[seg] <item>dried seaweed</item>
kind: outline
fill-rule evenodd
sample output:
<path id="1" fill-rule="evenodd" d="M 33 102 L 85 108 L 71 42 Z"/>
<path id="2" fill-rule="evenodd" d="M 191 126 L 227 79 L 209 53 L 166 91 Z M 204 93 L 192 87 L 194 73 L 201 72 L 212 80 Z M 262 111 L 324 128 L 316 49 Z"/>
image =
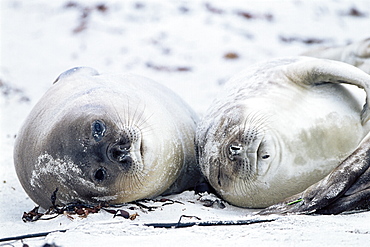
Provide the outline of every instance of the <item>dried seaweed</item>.
<path id="1" fill-rule="evenodd" d="M 146 65 L 149 68 L 151 68 L 158 71 L 171 72 L 187 72 L 192 70 L 192 68 L 188 66 L 171 66 L 157 65 L 151 62 L 147 62 Z"/>
<path id="2" fill-rule="evenodd" d="M 265 20 L 270 22 L 274 20 L 274 18 L 272 14 L 268 13 L 261 14 L 259 13 L 254 13 L 247 11 L 236 11 L 237 15 L 242 17 L 248 20 L 258 19 L 261 20 Z"/>
<path id="3" fill-rule="evenodd" d="M 56 205 L 56 203 L 58 188 L 57 187 L 50 197 L 52 205 L 49 209 L 44 212 L 43 213 L 39 212 L 39 206 L 37 206 L 29 212 L 24 212 L 22 218 L 23 222 L 34 222 L 40 220 L 48 220 L 56 218 L 60 215 L 64 215 L 73 221 L 74 217 L 72 216 L 76 215 L 81 218 L 85 218 L 91 214 L 97 213 L 102 209 L 107 212 L 113 214 L 113 218 L 116 217 L 121 217 L 133 220 L 138 216 L 137 212 L 131 215 L 126 211 L 121 209 L 116 210 L 114 209 L 110 209 L 111 205 L 103 203 L 96 205 L 89 205 L 84 203 L 78 202 L 69 203 L 63 206 Z"/>
<path id="4" fill-rule="evenodd" d="M 239 57 L 239 55 L 237 53 L 233 52 L 228 52 L 222 56 L 226 59 L 231 60 L 240 58 Z"/>
<path id="5" fill-rule="evenodd" d="M 90 205 L 80 202 L 74 202 L 61 206 L 57 204 L 57 197 L 58 189 L 57 187 L 50 197 L 52 206 L 43 213 L 39 211 L 39 206 L 37 206 L 28 212 L 24 212 L 22 218 L 23 222 L 34 222 L 40 220 L 48 220 L 53 219 L 61 215 L 65 216 L 74 221 L 74 216 L 82 218 L 86 218 L 88 215 L 97 213 L 103 210 L 113 215 L 113 218 L 120 217 L 127 219 L 134 220 L 140 214 L 136 213 L 131 214 L 127 211 L 121 208 L 113 209 L 115 207 L 122 207 L 123 205 L 127 206 L 129 210 L 135 210 L 139 209 L 145 213 L 157 210 L 157 209 L 161 210 L 164 206 L 176 204 L 185 204 L 183 202 L 166 198 L 152 199 L 145 199 L 121 205 L 110 205 L 106 203 L 102 203 L 97 205 Z M 208 192 L 198 193 L 194 192 L 200 196 L 198 200 L 206 207 L 212 207 L 216 206 L 222 209 L 226 207 L 222 200 L 203 197 Z M 132 204 L 136 206 L 130 206 L 129 204 Z M 152 205 L 155 203 L 160 205 Z"/>
<path id="6" fill-rule="evenodd" d="M 130 204 L 134 204 L 137 206 L 144 212 L 149 212 L 154 211 L 158 209 L 162 209 L 162 207 L 169 205 L 176 204 L 174 203 L 183 204 L 183 205 L 185 204 L 179 201 L 175 201 L 170 199 L 164 198 L 160 198 L 162 199 L 154 199 L 148 200 L 150 199 L 144 199 L 139 201 L 135 201 Z M 164 203 L 158 206 L 147 205 L 144 203 Z"/>
<path id="7" fill-rule="evenodd" d="M 80 16 L 78 25 L 73 29 L 73 33 L 79 33 L 87 29 L 89 20 L 92 13 L 95 11 L 102 13 L 104 13 L 108 11 L 108 6 L 102 3 L 100 4 L 96 4 L 91 6 L 83 5 L 79 3 L 72 1 L 71 1 L 64 5 L 66 6 L 63 7 L 70 9 L 77 9 L 79 12 Z"/>
<path id="8" fill-rule="evenodd" d="M 60 206 L 56 204 L 58 188 L 57 187 L 52 194 L 50 198 L 52 206 L 49 209 L 42 213 L 39 210 L 39 206 L 37 206 L 28 212 L 24 212 L 22 218 L 23 222 L 34 222 L 40 220 L 48 220 L 53 219 L 61 215 L 65 216 L 72 220 L 73 220 L 75 215 L 81 218 L 85 218 L 91 214 L 97 213 L 103 210 L 111 214 L 113 214 L 113 218 L 118 217 L 122 217 L 126 219 L 134 220 L 140 214 L 136 213 L 131 214 L 125 210 L 121 209 L 111 209 L 114 207 L 120 207 L 123 205 L 111 205 L 103 203 L 96 205 L 89 205 L 84 203 L 78 202 L 69 203 L 63 206 Z M 161 198 L 159 199 L 152 199 L 154 200 L 145 199 L 137 201 L 130 203 L 135 205 L 144 212 L 154 211 L 167 205 L 171 205 L 176 203 L 181 204 L 185 204 L 181 202 L 165 198 Z M 154 206 L 146 205 L 146 203 L 163 203 L 158 206 Z M 131 206 L 127 208 L 130 210 L 136 210 L 137 208 Z"/>
<path id="9" fill-rule="evenodd" d="M 209 2 L 205 3 L 205 6 L 208 11 L 214 14 L 224 14 L 225 11 L 219 8 L 215 7 L 209 3 L 207 3 Z"/>
<path id="10" fill-rule="evenodd" d="M 200 200 L 203 204 L 203 206 L 208 207 L 212 207 L 216 205 L 218 208 L 223 209 L 226 207 L 224 203 L 219 199 L 212 200 L 210 199 L 200 199 Z"/>
<path id="11" fill-rule="evenodd" d="M 366 13 L 361 11 L 355 7 L 350 8 L 347 12 L 345 12 L 341 14 L 345 16 L 358 17 L 366 17 L 369 15 Z"/>
<path id="12" fill-rule="evenodd" d="M 22 218 L 23 222 L 34 222 L 40 220 L 48 220 L 53 219 L 59 216 L 60 215 L 64 215 L 71 219 L 75 219 L 71 216 L 73 215 L 77 215 L 82 218 L 86 217 L 90 214 L 99 212 L 102 207 L 100 206 L 102 205 L 95 206 L 91 206 L 84 204 L 75 203 L 71 203 L 66 205 L 62 207 L 58 206 L 53 206 L 44 212 L 43 213 L 39 212 L 39 206 L 36 206 L 35 208 L 28 212 L 24 212 Z M 50 217 L 45 217 L 48 216 Z"/>
<path id="13" fill-rule="evenodd" d="M 13 96 L 17 96 L 18 97 L 20 102 L 28 102 L 30 101 L 30 97 L 27 96 L 22 89 L 16 87 L 0 79 L 0 91 L 2 96 L 9 98 Z"/>
<path id="14" fill-rule="evenodd" d="M 55 230 L 53 231 L 45 232 L 29 234 L 21 235 L 12 237 L 2 238 L 1 237 L 0 242 L 12 241 L 17 240 L 21 240 L 30 238 L 43 237 L 44 237 L 51 233 L 56 232 L 65 232 L 68 230 Z"/>
<path id="15" fill-rule="evenodd" d="M 148 226 L 150 226 L 156 228 L 181 228 L 195 226 L 212 226 L 243 225 L 247 225 L 259 223 L 265 223 L 274 221 L 277 219 L 252 219 L 246 220 L 226 221 L 208 221 L 188 222 L 181 222 L 182 218 L 187 217 L 195 217 L 195 218 L 200 220 L 201 219 L 195 216 L 188 216 L 182 215 L 177 223 L 148 223 L 143 225 Z"/>
<path id="16" fill-rule="evenodd" d="M 157 228 L 181 228 L 195 226 L 222 226 L 243 225 L 247 225 L 259 223 L 265 223 L 274 221 L 277 219 L 252 219 L 246 220 L 224 221 L 201 221 L 201 218 L 195 216 L 181 215 L 178 222 L 174 223 L 147 223 L 142 225 Z M 30 238 L 40 237 L 44 237 L 51 233 L 56 232 L 65 232 L 69 229 L 65 229 L 61 230 L 57 230 L 46 232 L 37 233 L 22 235 L 11 237 L 4 238 L 0 239 L 0 242 L 19 240 L 22 240 Z M 187 218 L 199 220 L 194 222 L 182 222 L 182 218 Z M 131 215 L 134 219 L 137 215 L 137 214 Z"/>
<path id="17" fill-rule="evenodd" d="M 312 44 L 321 44 L 329 41 L 325 39 L 313 38 L 309 38 L 295 37 L 279 36 L 280 41 L 284 42 L 285 43 L 301 42 L 302 43 L 311 45 Z"/>

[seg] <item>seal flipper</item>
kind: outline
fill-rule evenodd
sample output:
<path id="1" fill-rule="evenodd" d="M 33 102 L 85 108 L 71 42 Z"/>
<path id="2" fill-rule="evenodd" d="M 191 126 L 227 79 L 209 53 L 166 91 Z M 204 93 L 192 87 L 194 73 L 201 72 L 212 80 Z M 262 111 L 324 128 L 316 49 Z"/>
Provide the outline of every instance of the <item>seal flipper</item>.
<path id="1" fill-rule="evenodd" d="M 322 214 L 335 214 L 355 209 L 370 209 L 370 166 L 342 196 L 332 203 L 325 207 L 317 211 L 317 213 Z M 369 165 L 370 161 L 370 157 L 367 157 L 366 161 Z"/>
<path id="2" fill-rule="evenodd" d="M 361 114 L 361 120 L 363 126 L 370 118 L 370 111 L 367 100 L 366 98 L 366 102 L 363 107 Z"/>
<path id="3" fill-rule="evenodd" d="M 311 57 L 322 58 L 340 61 L 353 65 L 364 71 L 370 75 L 370 38 L 368 38 L 357 42 L 353 43 L 349 45 L 337 47 L 326 47 L 313 50 L 303 53 L 302 55 Z"/>
<path id="4" fill-rule="evenodd" d="M 64 72 L 58 76 L 58 78 L 52 83 L 54 84 L 61 80 L 68 78 L 70 78 L 80 76 L 92 76 L 99 75 L 99 74 L 95 69 L 88 67 L 75 67 Z"/>
<path id="5" fill-rule="evenodd" d="M 292 82 L 302 86 L 315 86 L 324 83 L 350 84 L 355 85 L 365 90 L 366 94 L 366 101 L 363 109 L 361 113 L 361 119 L 363 126 L 370 118 L 370 106 L 366 103 L 370 101 L 370 75 L 359 69 L 351 65 L 341 62 L 330 60 L 304 57 L 287 66 L 284 72 L 285 76 Z"/>
<path id="6" fill-rule="evenodd" d="M 280 203 L 271 206 L 259 212 L 260 215 L 273 214 L 284 214 L 288 213 L 299 214 L 337 214 L 342 212 L 370 206 L 370 132 L 364 139 L 357 149 L 348 157 L 335 169 L 323 179 L 317 183 L 311 186 L 304 191 L 287 199 Z"/>

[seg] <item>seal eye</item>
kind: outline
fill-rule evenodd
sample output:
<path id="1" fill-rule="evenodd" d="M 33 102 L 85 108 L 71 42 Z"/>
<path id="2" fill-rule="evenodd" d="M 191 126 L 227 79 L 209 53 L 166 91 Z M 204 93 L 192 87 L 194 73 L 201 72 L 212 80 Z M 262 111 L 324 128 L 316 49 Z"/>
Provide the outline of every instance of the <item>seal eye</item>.
<path id="1" fill-rule="evenodd" d="M 99 168 L 99 169 L 95 171 L 94 176 L 94 177 L 97 181 L 101 181 L 105 179 L 106 175 L 106 170 L 103 168 Z"/>
<path id="2" fill-rule="evenodd" d="M 263 154 L 262 159 L 267 159 L 271 156 L 267 154 L 265 155 L 264 156 Z"/>
<path id="3" fill-rule="evenodd" d="M 99 142 L 103 137 L 105 133 L 106 129 L 105 125 L 102 121 L 98 120 L 94 121 L 91 128 L 92 128 L 92 136 L 94 137 L 95 141 Z"/>

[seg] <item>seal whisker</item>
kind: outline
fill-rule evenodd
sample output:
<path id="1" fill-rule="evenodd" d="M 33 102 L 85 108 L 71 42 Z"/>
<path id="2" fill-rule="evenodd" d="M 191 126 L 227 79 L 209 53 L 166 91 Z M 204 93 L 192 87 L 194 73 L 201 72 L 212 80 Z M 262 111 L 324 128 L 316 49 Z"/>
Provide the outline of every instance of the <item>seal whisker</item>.
<path id="1" fill-rule="evenodd" d="M 155 125 L 153 124 L 148 124 L 150 125 L 146 124 L 148 125 L 142 126 L 137 127 L 139 128 L 141 133 L 143 134 L 147 134 L 147 133 L 152 131 L 154 129 L 151 127 Z"/>
<path id="2" fill-rule="evenodd" d="M 126 113 L 127 115 L 125 119 L 126 121 L 126 126 L 132 126 L 133 121 L 134 117 L 134 114 L 131 114 L 130 109 L 131 109 L 130 102 L 129 98 L 127 98 L 127 111 Z"/>
<path id="3" fill-rule="evenodd" d="M 136 191 L 141 188 L 143 187 L 143 186 L 146 182 L 144 174 L 142 171 L 131 171 L 131 173 L 127 174 L 124 175 L 120 177 L 120 184 L 123 192 L 124 191 Z"/>
<path id="4" fill-rule="evenodd" d="M 238 179 L 233 183 L 234 185 L 234 190 L 237 191 L 240 196 L 244 196 L 248 195 L 251 196 L 250 193 L 251 190 L 252 192 L 255 187 L 256 189 L 256 184 L 253 180 L 249 179 L 242 178 L 244 179 Z"/>
<path id="5" fill-rule="evenodd" d="M 137 119 L 141 118 L 139 117 L 142 116 L 144 114 L 145 106 L 144 104 L 144 109 L 141 113 L 142 114 L 140 115 L 137 114 L 140 114 L 140 113 L 138 113 L 139 105 L 140 104 L 137 104 L 135 109 L 128 124 L 130 125 L 128 126 L 134 126 L 134 124 L 137 124 Z"/>
<path id="6" fill-rule="evenodd" d="M 268 115 L 264 114 L 260 114 L 259 112 L 252 112 L 247 115 L 244 122 L 244 130 L 247 126 L 248 125 L 258 130 L 264 131 L 266 128 L 269 122 L 269 119 L 271 119 Z"/>
<path id="7" fill-rule="evenodd" d="M 107 112 L 107 114 L 112 114 L 112 120 L 113 118 L 114 120 L 116 116 L 117 117 L 119 121 L 118 122 L 117 124 L 120 124 L 119 129 L 123 129 L 124 127 L 124 123 L 121 117 L 121 116 L 118 111 L 116 106 L 112 103 L 111 99 L 109 97 L 109 100 L 115 113 L 115 115 L 113 115 L 113 113 Z"/>
<path id="8" fill-rule="evenodd" d="M 146 110 L 146 105 L 144 105 L 144 107 L 140 114 L 136 120 L 135 123 L 139 129 L 143 130 L 143 129 L 147 128 L 151 128 L 153 125 L 153 123 L 152 123 L 149 125 L 147 124 L 154 114 L 155 113 L 152 113 L 144 118 L 145 114 L 144 114 Z"/>
<path id="9" fill-rule="evenodd" d="M 144 103 L 143 108 L 140 112 L 141 113 L 138 113 L 139 104 L 136 108 L 132 118 L 133 118 L 133 123 L 135 122 L 136 124 L 140 126 L 141 124 L 142 119 L 146 110 L 146 106 Z M 135 114 L 139 114 L 140 115 L 137 115 Z"/>
<path id="10" fill-rule="evenodd" d="M 136 171 L 135 173 L 131 174 L 130 179 L 130 185 L 129 183 L 130 190 L 134 191 L 143 187 L 143 186 L 146 182 L 144 174 L 144 172 L 140 171 Z"/>
<path id="11" fill-rule="evenodd" d="M 138 188 L 143 187 L 146 182 L 147 182 L 144 175 L 144 172 L 137 172 L 139 173 L 135 174 L 137 183 L 138 183 Z"/>

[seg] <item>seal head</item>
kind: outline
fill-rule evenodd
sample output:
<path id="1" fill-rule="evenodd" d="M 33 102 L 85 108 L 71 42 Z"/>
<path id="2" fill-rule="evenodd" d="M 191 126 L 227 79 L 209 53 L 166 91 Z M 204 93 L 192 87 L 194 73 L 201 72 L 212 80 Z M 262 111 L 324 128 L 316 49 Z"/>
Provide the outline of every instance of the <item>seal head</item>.
<path id="1" fill-rule="evenodd" d="M 177 192 L 193 186 L 201 176 L 196 164 L 195 145 L 195 126 L 197 118 L 189 106 L 170 90 L 146 78 L 132 75 L 99 75 L 95 70 L 88 68 L 76 68 L 62 74 L 31 112 L 17 138 L 14 153 L 16 171 L 22 185 L 32 199 L 45 208 L 52 206 L 50 197 L 57 189 L 57 204 L 65 204 L 77 201 L 94 204 L 102 202 L 117 204 L 155 196 L 165 193 Z"/>

